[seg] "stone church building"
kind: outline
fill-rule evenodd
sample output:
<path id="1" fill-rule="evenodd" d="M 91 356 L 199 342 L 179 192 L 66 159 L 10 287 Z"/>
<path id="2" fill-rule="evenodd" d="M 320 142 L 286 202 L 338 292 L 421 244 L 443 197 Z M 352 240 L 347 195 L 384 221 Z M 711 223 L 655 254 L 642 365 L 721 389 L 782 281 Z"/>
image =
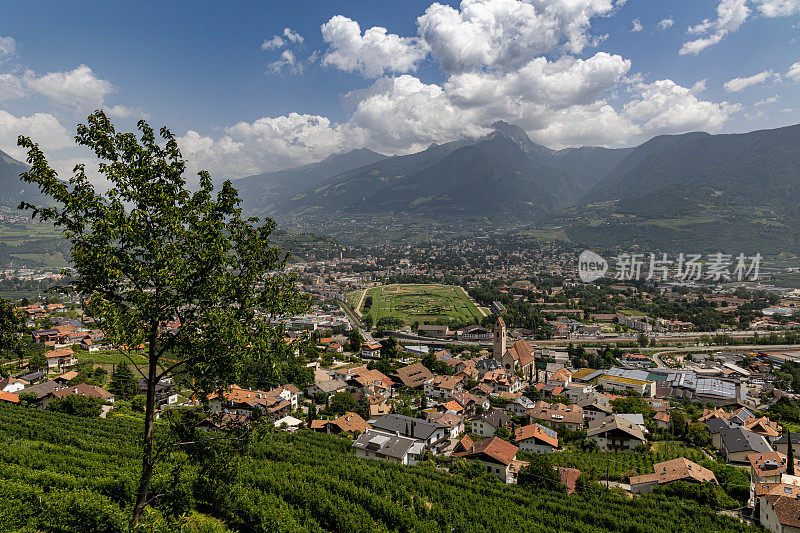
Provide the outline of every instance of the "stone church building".
<path id="1" fill-rule="evenodd" d="M 529 344 L 526 340 L 518 340 L 509 346 L 507 346 L 507 340 L 506 327 L 503 318 L 500 316 L 494 326 L 493 349 L 493 358 L 498 361 L 503 369 L 509 370 L 522 375 L 523 379 L 530 381 L 534 381 L 535 369 L 535 360 L 534 347 Z"/>

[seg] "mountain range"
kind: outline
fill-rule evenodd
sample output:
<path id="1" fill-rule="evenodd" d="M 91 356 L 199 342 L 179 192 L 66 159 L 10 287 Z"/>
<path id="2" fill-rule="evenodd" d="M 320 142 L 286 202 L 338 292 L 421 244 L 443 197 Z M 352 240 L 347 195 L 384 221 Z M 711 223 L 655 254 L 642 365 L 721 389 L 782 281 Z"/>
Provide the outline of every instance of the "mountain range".
<path id="1" fill-rule="evenodd" d="M 42 197 L 35 185 L 24 182 L 20 179 L 20 174 L 28 170 L 28 165 L 14 159 L 6 153 L 0 151 L 0 206 L 15 210 L 23 199 L 32 203 L 41 201 Z"/>
<path id="2" fill-rule="evenodd" d="M 533 142 L 520 127 L 498 121 L 487 136 L 431 145 L 423 151 L 401 156 L 385 156 L 365 148 L 330 156 L 318 163 L 236 179 L 246 211 L 345 238 L 347 226 L 360 220 L 387 221 L 386 226 L 437 223 L 443 219 L 467 229 L 470 223 L 489 223 L 495 228 L 546 235 L 593 247 L 632 247 L 695 252 L 723 250 L 767 253 L 800 249 L 800 125 L 740 134 L 713 135 L 700 132 L 655 137 L 637 147 L 625 148 L 582 147 L 554 150 Z M 12 207 L 38 193 L 17 179 L 26 166 L 0 152 L 0 205 Z M 331 221 L 341 221 L 345 230 L 332 228 Z M 378 241 L 384 236 L 373 232 Z"/>

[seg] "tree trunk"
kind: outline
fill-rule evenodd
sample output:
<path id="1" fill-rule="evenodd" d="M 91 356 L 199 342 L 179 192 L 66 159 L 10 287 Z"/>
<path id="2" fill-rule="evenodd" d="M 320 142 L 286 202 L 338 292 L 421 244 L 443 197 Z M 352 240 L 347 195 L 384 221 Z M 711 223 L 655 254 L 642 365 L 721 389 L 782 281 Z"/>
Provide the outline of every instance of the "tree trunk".
<path id="1" fill-rule="evenodd" d="M 151 324 L 150 340 L 148 348 L 148 376 L 146 380 L 147 389 L 146 394 L 145 419 L 143 445 L 142 470 L 138 489 L 136 502 L 134 507 L 130 525 L 132 530 L 141 518 L 143 511 L 147 504 L 149 487 L 155 465 L 153 454 L 153 429 L 155 405 L 155 392 L 157 372 L 157 348 L 156 343 L 158 332 L 158 321 Z"/>

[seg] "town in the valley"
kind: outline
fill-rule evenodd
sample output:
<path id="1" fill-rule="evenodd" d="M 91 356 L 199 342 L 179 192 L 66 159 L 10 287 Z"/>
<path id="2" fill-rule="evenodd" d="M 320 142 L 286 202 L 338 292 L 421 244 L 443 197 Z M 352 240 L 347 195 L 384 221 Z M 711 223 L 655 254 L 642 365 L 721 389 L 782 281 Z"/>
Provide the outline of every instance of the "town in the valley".
<path id="1" fill-rule="evenodd" d="M 470 265 L 469 245 L 433 245 L 422 254 L 400 249 L 336 252 L 330 257 L 291 262 L 299 288 L 314 299 L 310 312 L 273 319 L 302 365 L 292 382 L 263 382 L 263 386 L 231 385 L 207 397 L 196 397 L 185 384 L 167 377 L 155 389 L 160 417 L 174 408 L 203 412 L 202 430 L 222 433 L 258 422 L 277 432 L 313 431 L 348 440 L 351 453 L 365 459 L 415 465 L 433 464 L 440 471 L 522 485 L 536 482 L 536 468 L 552 469 L 568 495 L 588 484 L 630 495 L 657 493 L 690 497 L 693 491 L 708 491 L 718 511 L 776 531 L 792 531 L 800 514 L 800 408 L 800 290 L 780 285 L 781 270 L 768 268 L 760 281 L 724 282 L 605 279 L 594 283 L 582 282 L 575 273 L 575 253 L 551 245 L 490 265 Z M 145 392 L 143 347 L 108 345 L 103 330 L 84 314 L 81 299 L 69 295 L 35 298 L 33 293 L 15 308 L 27 325 L 25 357 L 4 362 L 0 402 L 21 408 L 75 410 L 70 397 L 91 398 L 80 405 L 95 417 L 138 416 Z M 5 271 L 4 282 L 59 283 L 61 275 L 39 269 Z"/>

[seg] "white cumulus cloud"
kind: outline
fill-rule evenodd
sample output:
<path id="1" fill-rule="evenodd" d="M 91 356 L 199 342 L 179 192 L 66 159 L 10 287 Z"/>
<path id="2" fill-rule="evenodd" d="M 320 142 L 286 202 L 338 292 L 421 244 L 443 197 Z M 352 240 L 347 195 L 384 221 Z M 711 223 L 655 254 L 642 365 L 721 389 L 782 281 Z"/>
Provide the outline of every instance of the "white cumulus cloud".
<path id="1" fill-rule="evenodd" d="M 299 62 L 293 52 L 289 50 L 284 50 L 279 59 L 273 62 L 268 65 L 268 71 L 275 73 L 282 73 L 285 71 L 295 74 L 302 72 L 303 66 L 301 62 Z"/>
<path id="2" fill-rule="evenodd" d="M 771 18 L 789 16 L 800 12 L 800 0 L 756 0 L 755 2 L 758 6 L 758 10 L 765 16 Z"/>
<path id="3" fill-rule="evenodd" d="M 631 32 L 640 32 L 643 30 L 643 26 L 638 18 L 634 19 L 633 18 Z"/>
<path id="4" fill-rule="evenodd" d="M 699 24 L 688 28 L 687 32 L 691 35 L 702 35 L 710 32 L 708 36 L 685 42 L 679 51 L 680 55 L 692 54 L 696 55 L 706 48 L 720 42 L 730 33 L 737 31 L 751 13 L 746 0 L 721 0 L 717 6 L 717 18 L 713 20 L 706 19 Z"/>
<path id="5" fill-rule="evenodd" d="M 779 80 L 780 76 L 776 74 L 770 69 L 748 77 L 737 77 L 725 82 L 723 86 L 726 92 L 738 92 L 746 88 L 756 85 L 763 84 L 770 80 Z"/>
<path id="6" fill-rule="evenodd" d="M 657 24 L 657 28 L 664 30 L 669 28 L 673 26 L 674 24 L 674 19 L 670 18 L 665 18 L 660 20 Z"/>
<path id="7" fill-rule="evenodd" d="M 20 78 L 10 73 L 0 74 L 0 101 L 24 97 L 26 93 L 24 89 Z"/>
<path id="8" fill-rule="evenodd" d="M 286 27 L 281 35 L 275 35 L 270 39 L 265 39 L 261 45 L 261 49 L 264 50 L 278 49 L 284 47 L 287 43 L 294 43 L 298 44 L 304 42 L 304 38 L 298 33 Z"/>
<path id="9" fill-rule="evenodd" d="M 718 103 L 701 100 L 698 96 L 706 84 L 700 83 L 691 88 L 684 87 L 668 79 L 647 84 L 641 82 L 634 85 L 632 89 L 636 94 L 635 98 L 623 106 L 623 112 L 626 117 L 640 124 L 642 133 L 649 136 L 654 135 L 680 133 L 690 131 L 716 131 L 729 119 L 730 115 L 741 110 L 741 105 L 724 102 Z"/>
<path id="10" fill-rule="evenodd" d="M 4 110 L 0 110 L 0 150 L 20 160 L 25 160 L 26 152 L 17 146 L 17 139 L 19 135 L 28 136 L 45 151 L 53 151 L 62 149 L 67 147 L 74 146 L 71 136 L 54 115 L 47 113 L 36 113 L 26 116 L 16 116 Z"/>
<path id="11" fill-rule="evenodd" d="M 800 62 L 796 62 L 790 66 L 787 73 L 786 72 L 786 77 L 795 82 L 800 82 Z"/>
<path id="12" fill-rule="evenodd" d="M 96 77 L 91 68 L 85 65 L 81 65 L 71 71 L 59 72 L 52 72 L 38 77 L 33 71 L 26 71 L 22 78 L 22 82 L 27 89 L 48 97 L 55 103 L 74 107 L 79 111 L 86 111 L 101 107 L 107 95 L 116 91 L 115 87 L 108 81 Z"/>
<path id="13" fill-rule="evenodd" d="M 482 67 L 512 69 L 526 63 L 533 57 L 551 52 L 561 47 L 571 53 L 580 53 L 587 47 L 600 41 L 589 34 L 590 21 L 594 17 L 610 13 L 614 7 L 611 0 L 530 0 L 463 0 L 458 9 L 437 3 L 432 4 L 417 21 L 419 35 L 428 43 L 434 56 L 447 72 L 458 72 Z"/>
<path id="14" fill-rule="evenodd" d="M 362 33 L 358 22 L 337 14 L 321 26 L 323 39 L 329 46 L 322 59 L 323 65 L 330 65 L 349 72 L 358 71 L 368 77 L 378 77 L 388 72 L 403 73 L 415 71 L 418 65 L 428 54 L 426 44 L 415 38 L 403 37 L 388 33 L 386 28 L 378 27 L 369 28 Z"/>

